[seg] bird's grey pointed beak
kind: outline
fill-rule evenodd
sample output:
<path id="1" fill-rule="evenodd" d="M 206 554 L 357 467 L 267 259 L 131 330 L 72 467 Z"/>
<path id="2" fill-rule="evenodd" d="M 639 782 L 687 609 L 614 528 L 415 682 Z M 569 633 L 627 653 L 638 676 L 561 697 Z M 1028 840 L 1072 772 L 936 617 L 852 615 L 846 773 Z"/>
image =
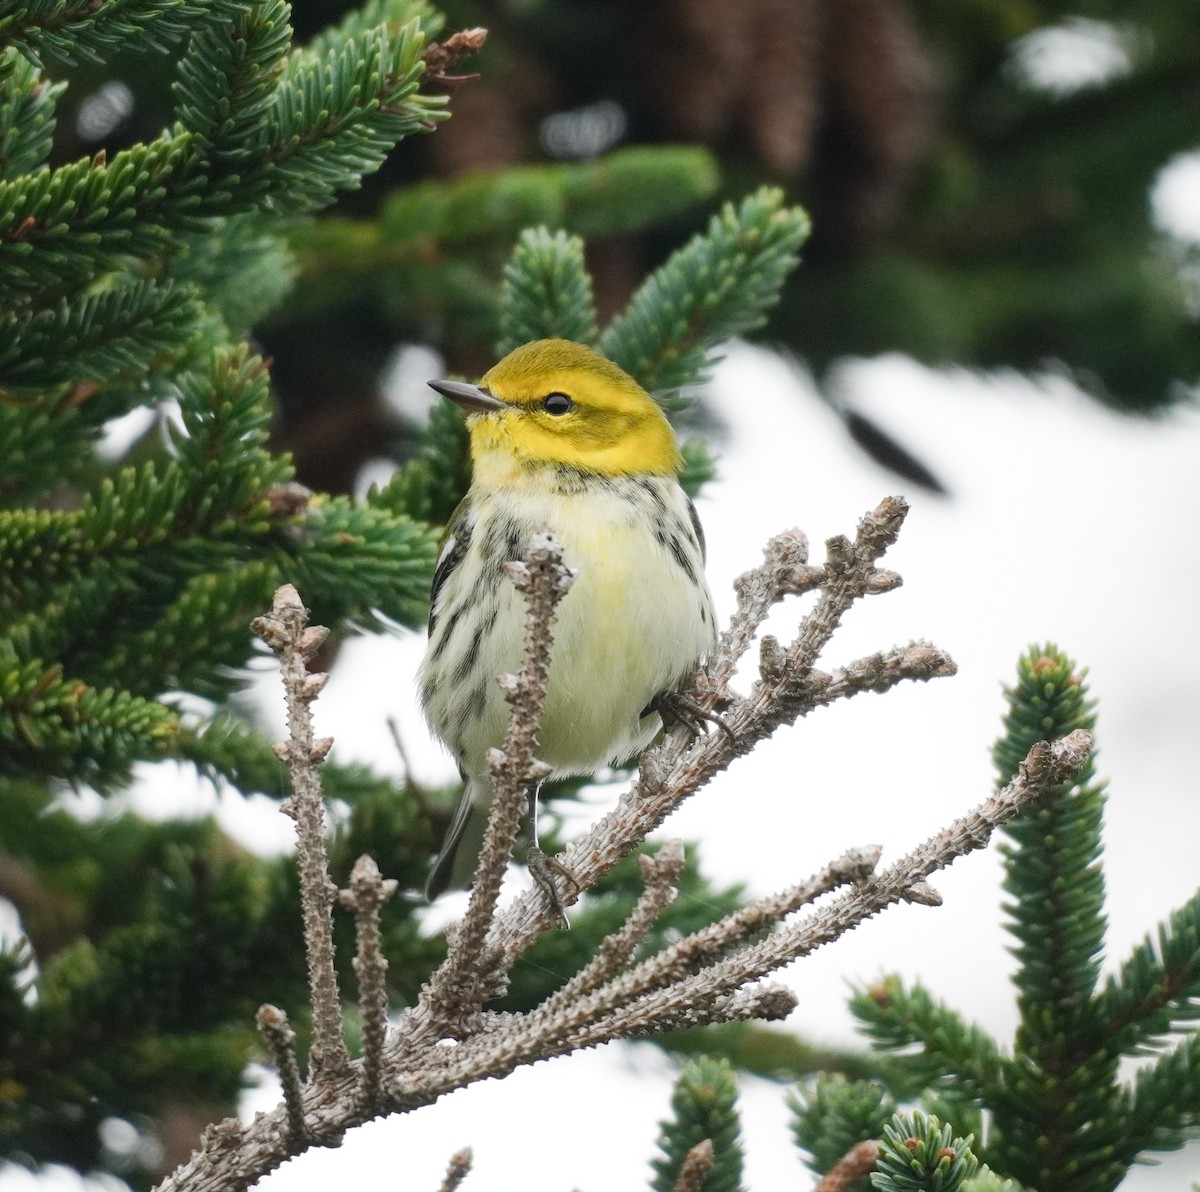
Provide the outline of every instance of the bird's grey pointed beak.
<path id="1" fill-rule="evenodd" d="M 470 412 L 490 412 L 504 408 L 504 403 L 476 385 L 452 380 L 432 380 L 427 383 L 436 391 Z"/>

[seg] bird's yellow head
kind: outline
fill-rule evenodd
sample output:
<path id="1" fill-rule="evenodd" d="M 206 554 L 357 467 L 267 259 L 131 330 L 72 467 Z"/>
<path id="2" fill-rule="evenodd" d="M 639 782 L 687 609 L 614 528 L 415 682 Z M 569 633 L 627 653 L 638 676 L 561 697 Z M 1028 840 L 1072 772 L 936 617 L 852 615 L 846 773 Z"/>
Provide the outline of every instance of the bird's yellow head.
<path id="1" fill-rule="evenodd" d="M 472 413 L 469 425 L 475 474 L 500 478 L 542 466 L 565 466 L 604 475 L 654 474 L 667 476 L 678 471 L 681 459 L 672 428 L 655 400 L 625 371 L 584 345 L 560 339 L 546 339 L 517 348 L 487 372 L 478 386 L 453 381 L 433 381 L 431 386 Z"/>

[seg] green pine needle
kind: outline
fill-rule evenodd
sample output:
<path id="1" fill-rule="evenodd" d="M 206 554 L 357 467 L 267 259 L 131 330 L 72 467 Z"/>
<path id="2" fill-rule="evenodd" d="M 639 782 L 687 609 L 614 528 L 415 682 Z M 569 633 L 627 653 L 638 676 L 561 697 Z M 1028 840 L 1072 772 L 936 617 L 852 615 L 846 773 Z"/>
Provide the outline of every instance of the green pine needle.
<path id="1" fill-rule="evenodd" d="M 1103 1125 L 1113 1141 L 1113 1149 L 1125 1167 L 1132 1164 L 1146 1151 L 1166 1151 L 1178 1149 L 1193 1139 L 1200 1138 L 1200 1032 L 1193 1031 L 1153 1064 L 1137 1072 L 1132 1090 L 1126 1090 Z"/>
<path id="2" fill-rule="evenodd" d="M 0 773 L 9 776 L 34 776 L 44 773 L 105 785 L 127 777 L 132 760 L 162 758 L 178 732 L 178 718 L 170 708 L 124 691 L 95 687 L 63 674 L 62 666 L 35 658 L 21 658 L 9 642 L 0 640 Z"/>
<path id="3" fill-rule="evenodd" d="M 432 10 L 426 0 L 367 0 L 364 4 L 346 13 L 337 24 L 321 31 L 305 46 L 296 50 L 295 54 L 318 60 L 339 53 L 347 43 L 361 39 L 368 31 L 383 25 L 392 36 L 396 34 L 416 20 L 427 39 L 438 33 L 444 22 L 442 15 Z"/>
<path id="4" fill-rule="evenodd" d="M 505 267 L 501 298 L 500 332 L 496 347 L 497 358 L 501 358 L 525 343 L 544 338 L 560 338 L 593 346 L 598 338 L 591 279 L 584 264 L 584 247 L 582 239 L 541 227 L 522 232 L 509 262 Z"/>
<path id="5" fill-rule="evenodd" d="M 166 368 L 181 354 L 203 312 L 197 292 L 170 282 L 134 282 L 73 301 L 62 299 L 54 306 L 34 311 L 28 309 L 0 314 L 0 375 L 0 388 L 16 395 L 67 386 L 105 387 L 138 381 L 151 370 Z"/>
<path id="6" fill-rule="evenodd" d="M 878 1192 L 957 1192 L 978 1169 L 978 1162 L 970 1148 L 972 1137 L 956 1138 L 950 1124 L 943 1126 L 936 1117 L 927 1117 L 917 1110 L 910 1114 L 898 1115 L 884 1128 L 877 1169 L 871 1178 L 872 1187 Z"/>
<path id="7" fill-rule="evenodd" d="M 995 1043 L 980 1027 L 964 1022 L 956 1012 L 933 997 L 918 984 L 909 988 L 896 976 L 889 976 L 870 986 L 860 988 L 851 1000 L 851 1011 L 877 1047 L 890 1053 L 903 1053 L 903 1079 L 921 1089 L 940 1084 L 952 1089 L 958 1098 L 993 1105 L 1004 1096 L 1003 1059 Z"/>
<path id="8" fill-rule="evenodd" d="M 881 1084 L 869 1081 L 849 1081 L 841 1074 L 821 1074 L 814 1082 L 790 1096 L 788 1102 L 792 1115 L 792 1133 L 808 1167 L 819 1175 L 826 1173 L 860 1142 L 879 1138 L 897 1110 L 894 1099 Z M 870 1185 L 865 1176 L 848 1185 L 852 1192 L 867 1192 Z"/>
<path id="9" fill-rule="evenodd" d="M 55 123 L 55 103 L 66 87 L 65 83 L 46 81 L 31 61 L 13 48 L 0 52 L 0 179 L 11 178 L 33 170 L 44 163 L 51 149 Z"/>
<path id="10" fill-rule="evenodd" d="M 1029 1044 L 1039 1040 L 1054 1049 L 1054 1039 L 1077 1031 L 1098 981 L 1105 923 L 1103 874 L 1100 865 L 1103 786 L 1095 782 L 1091 762 L 1075 784 L 1020 815 L 1006 830 L 1012 843 L 1002 848 L 1006 866 L 1005 889 L 1012 899 L 1006 906 L 1020 966 L 1016 977 Z M 1051 646 L 1032 650 L 1020 662 L 1018 684 L 1005 693 L 1009 706 L 1004 735 L 994 749 L 1002 783 L 1011 777 L 1012 758 L 1023 755 L 1038 739 L 1059 739 L 1077 728 L 1095 729 L 1094 706 L 1072 661 Z"/>
<path id="11" fill-rule="evenodd" d="M 624 312 L 602 333 L 600 350 L 651 390 L 669 392 L 694 383 L 705 375 L 710 350 L 733 336 L 747 333 L 763 324 L 768 309 L 776 302 L 783 280 L 797 265 L 799 250 L 809 232 L 809 219 L 799 207 L 784 208 L 782 191 L 764 187 L 736 208 L 728 204 L 711 221 L 707 230 L 678 251 L 641 286 Z"/>
<path id="12" fill-rule="evenodd" d="M 199 22 L 227 19 L 241 8 L 237 0 L 142 0 L 138 4 L 124 0 L 15 0 L 5 5 L 0 28 L 0 46 L 13 46 L 38 66 L 46 59 L 68 66 L 102 61 L 104 57 L 133 45 L 139 49 L 167 52 Z"/>
<path id="13" fill-rule="evenodd" d="M 740 1125 L 736 1108 L 737 1088 L 732 1067 L 725 1061 L 699 1057 L 687 1063 L 677 1080 L 671 1102 L 672 1118 L 661 1123 L 658 1145 L 661 1155 L 652 1162 L 654 1176 L 651 1186 L 654 1192 L 671 1192 L 683 1162 L 692 1147 L 707 1139 L 714 1147 L 714 1164 L 703 1185 L 704 1192 L 737 1192 L 741 1187 L 743 1155 L 740 1139 Z"/>
<path id="14" fill-rule="evenodd" d="M 1097 1013 L 1111 1050 L 1128 1055 L 1142 1054 L 1148 1049 L 1161 1045 L 1168 1034 L 1185 1028 L 1200 1017 L 1200 890 L 1159 927 L 1154 937 L 1148 935 L 1124 963 L 1117 975 L 1108 977 L 1098 1002 Z"/>

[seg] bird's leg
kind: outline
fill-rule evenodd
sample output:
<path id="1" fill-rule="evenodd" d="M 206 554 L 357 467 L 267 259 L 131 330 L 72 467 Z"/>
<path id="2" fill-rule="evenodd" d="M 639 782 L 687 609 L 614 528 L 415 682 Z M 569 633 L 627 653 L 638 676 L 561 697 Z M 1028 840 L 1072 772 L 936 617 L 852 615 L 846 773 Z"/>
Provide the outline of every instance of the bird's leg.
<path id="1" fill-rule="evenodd" d="M 529 838 L 526 860 L 526 864 L 531 877 L 544 894 L 554 915 L 562 926 L 570 927 L 554 875 L 561 877 L 579 892 L 579 886 L 571 872 L 559 861 L 546 855 L 538 844 L 537 818 L 540 783 L 534 782 L 527 786 Z"/>
<path id="2" fill-rule="evenodd" d="M 718 713 L 704 708 L 697 702 L 681 692 L 668 690 L 660 693 L 649 703 L 643 715 L 655 710 L 662 717 L 664 728 L 669 730 L 675 724 L 683 725 L 694 737 L 707 732 L 709 723 L 715 725 L 731 747 L 736 747 L 737 739 L 731 728 Z"/>

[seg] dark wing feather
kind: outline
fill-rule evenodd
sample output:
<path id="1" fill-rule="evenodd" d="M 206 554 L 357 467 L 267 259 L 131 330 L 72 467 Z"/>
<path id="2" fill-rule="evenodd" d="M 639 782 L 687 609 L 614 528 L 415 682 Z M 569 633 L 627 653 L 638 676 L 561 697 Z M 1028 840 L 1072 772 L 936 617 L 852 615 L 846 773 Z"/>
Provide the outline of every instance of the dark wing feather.
<path id="1" fill-rule="evenodd" d="M 702 564 L 706 564 L 706 541 L 702 525 L 695 507 L 691 499 L 685 495 L 685 499 L 692 527 L 700 549 Z"/>
<path id="2" fill-rule="evenodd" d="M 475 520 L 468 495 L 463 499 L 454 511 L 446 526 L 442 537 L 440 551 L 434 574 L 431 589 L 428 627 L 431 635 L 435 626 L 438 598 L 449 576 L 463 560 L 469 547 Z"/>

